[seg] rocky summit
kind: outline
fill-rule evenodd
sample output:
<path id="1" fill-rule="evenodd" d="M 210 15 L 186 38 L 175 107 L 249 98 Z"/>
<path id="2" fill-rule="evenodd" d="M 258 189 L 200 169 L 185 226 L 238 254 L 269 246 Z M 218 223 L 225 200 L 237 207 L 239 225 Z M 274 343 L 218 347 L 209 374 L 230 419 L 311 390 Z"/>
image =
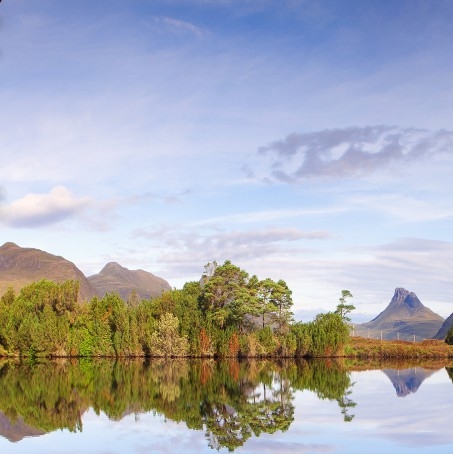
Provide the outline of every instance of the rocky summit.
<path id="1" fill-rule="evenodd" d="M 396 288 L 393 297 L 385 310 L 375 318 L 369 322 L 355 326 L 355 334 L 365 337 L 389 339 L 411 340 L 415 339 L 420 340 L 434 337 L 444 322 L 443 318 L 422 304 L 416 294 L 403 288 Z"/>

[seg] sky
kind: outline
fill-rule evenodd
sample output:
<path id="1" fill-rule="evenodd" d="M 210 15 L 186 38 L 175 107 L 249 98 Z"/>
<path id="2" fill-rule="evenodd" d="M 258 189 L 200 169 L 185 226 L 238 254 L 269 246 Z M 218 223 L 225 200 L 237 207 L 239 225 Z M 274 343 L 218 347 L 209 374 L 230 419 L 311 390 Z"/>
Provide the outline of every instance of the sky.
<path id="1" fill-rule="evenodd" d="M 166 279 L 175 289 L 200 278 L 206 263 L 230 261 L 259 278 L 284 279 L 293 292 L 295 319 L 307 321 L 317 313 L 335 310 L 343 288 L 353 293 L 353 321 L 368 321 L 386 307 L 398 286 L 414 292 L 425 305 L 445 317 L 453 312 L 453 31 L 453 2 L 446 0 L 278 0 L 108 0 L 65 2 L 58 0 L 2 0 L 0 8 L 0 241 L 41 249 L 72 261 L 88 276 L 96 273 L 113 260 L 130 269 L 143 269 Z"/>

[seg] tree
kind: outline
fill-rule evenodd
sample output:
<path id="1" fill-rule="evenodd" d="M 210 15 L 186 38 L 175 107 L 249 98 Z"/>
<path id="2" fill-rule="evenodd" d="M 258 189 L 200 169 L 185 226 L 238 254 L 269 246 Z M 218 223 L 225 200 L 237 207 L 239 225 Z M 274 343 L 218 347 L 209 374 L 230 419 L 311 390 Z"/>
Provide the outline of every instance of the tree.
<path id="1" fill-rule="evenodd" d="M 453 345 L 453 325 L 449 330 L 446 336 L 445 341 L 448 345 Z"/>
<path id="2" fill-rule="evenodd" d="M 342 290 L 342 295 L 339 299 L 339 303 L 335 311 L 336 314 L 340 315 L 340 316 L 344 322 L 349 322 L 352 320 L 346 315 L 349 314 L 351 311 L 356 309 L 354 305 L 345 303 L 347 298 L 352 298 L 353 296 L 349 290 Z"/>
<path id="3" fill-rule="evenodd" d="M 328 312 L 330 313 L 319 314 L 316 316 L 314 321 L 308 324 L 308 332 L 311 337 L 310 344 L 310 349 L 307 353 L 307 356 L 322 357 L 336 356 L 339 354 L 346 343 L 349 335 L 349 331 L 347 326 L 339 314 Z"/>
<path id="4" fill-rule="evenodd" d="M 270 277 L 259 282 L 257 291 L 258 309 L 259 314 L 261 317 L 262 328 L 264 329 L 266 325 L 266 320 L 270 320 L 270 314 L 277 312 L 277 307 L 275 303 L 276 284 Z"/>
<path id="5" fill-rule="evenodd" d="M 153 332 L 151 336 L 150 349 L 151 356 L 168 357 L 177 357 L 186 356 L 189 349 L 188 340 L 186 336 L 180 336 L 179 331 L 179 322 L 177 318 L 170 313 L 164 313 L 158 322 L 157 331 Z"/>
<path id="6" fill-rule="evenodd" d="M 293 303 L 292 300 L 291 293 L 285 281 L 281 280 L 276 282 L 269 278 L 266 278 L 258 283 L 257 300 L 258 311 L 262 320 L 262 328 L 264 328 L 266 319 L 272 324 L 276 325 L 280 334 L 284 332 L 289 325 L 293 315 L 290 309 Z"/>
<path id="7" fill-rule="evenodd" d="M 222 266 L 216 266 L 210 277 L 208 271 L 204 276 L 204 280 L 200 297 L 200 306 L 204 315 L 210 318 L 217 327 L 223 329 L 229 326 L 237 327 L 241 330 L 248 314 L 256 315 L 255 299 L 251 287 L 248 273 L 240 268 L 234 265 L 230 261 L 226 261 Z"/>
<path id="8" fill-rule="evenodd" d="M 281 334 L 287 330 L 292 319 L 293 314 L 290 310 L 293 304 L 292 297 L 292 292 L 288 287 L 285 281 L 279 280 L 277 283 L 277 290 L 275 294 L 274 304 L 276 305 L 277 309 L 274 319 L 277 324 L 279 333 Z"/>

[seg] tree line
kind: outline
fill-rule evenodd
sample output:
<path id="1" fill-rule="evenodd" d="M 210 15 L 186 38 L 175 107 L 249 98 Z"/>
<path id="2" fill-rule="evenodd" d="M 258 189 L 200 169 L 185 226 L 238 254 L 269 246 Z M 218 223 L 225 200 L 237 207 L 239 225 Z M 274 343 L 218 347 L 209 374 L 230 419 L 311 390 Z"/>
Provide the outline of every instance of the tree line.
<path id="1" fill-rule="evenodd" d="M 106 294 L 103 298 L 95 297 L 83 304 L 78 303 L 79 282 L 70 280 L 60 284 L 44 280 L 27 285 L 16 294 L 11 287 L 0 299 L 0 356 L 59 357 L 298 357 L 331 356 L 340 355 L 349 335 L 346 315 L 354 306 L 346 304 L 345 298 L 353 296 L 344 290 L 336 311 L 320 314 L 311 323 L 294 322 L 292 310 L 292 293 L 283 279 L 275 281 L 269 278 L 260 280 L 227 260 L 223 265 L 208 262 L 200 282 L 188 282 L 182 288 L 164 292 L 160 297 L 140 301 L 134 291 L 125 302 L 117 293 Z"/>

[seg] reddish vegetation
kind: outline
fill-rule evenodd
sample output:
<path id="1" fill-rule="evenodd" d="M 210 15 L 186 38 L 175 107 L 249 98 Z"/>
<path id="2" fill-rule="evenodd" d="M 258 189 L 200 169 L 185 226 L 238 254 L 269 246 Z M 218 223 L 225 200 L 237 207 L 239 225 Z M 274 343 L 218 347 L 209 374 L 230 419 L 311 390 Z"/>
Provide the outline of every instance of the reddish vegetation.
<path id="1" fill-rule="evenodd" d="M 395 341 L 369 339 L 361 337 L 351 337 L 349 345 L 345 348 L 345 356 L 355 358 L 387 359 L 412 359 L 449 358 L 453 359 L 453 346 L 447 345 L 444 341 L 430 339 L 419 342 L 413 342 L 393 340 Z"/>
<path id="2" fill-rule="evenodd" d="M 233 333 L 229 341 L 228 349 L 229 351 L 229 355 L 232 357 L 236 357 L 238 356 L 239 348 L 240 348 L 239 341 L 238 337 L 236 333 Z"/>
<path id="3" fill-rule="evenodd" d="M 208 356 L 212 354 L 212 347 L 211 340 L 209 336 L 204 328 L 202 328 L 200 332 L 199 338 L 200 344 L 200 351 L 203 357 L 204 356 Z"/>

